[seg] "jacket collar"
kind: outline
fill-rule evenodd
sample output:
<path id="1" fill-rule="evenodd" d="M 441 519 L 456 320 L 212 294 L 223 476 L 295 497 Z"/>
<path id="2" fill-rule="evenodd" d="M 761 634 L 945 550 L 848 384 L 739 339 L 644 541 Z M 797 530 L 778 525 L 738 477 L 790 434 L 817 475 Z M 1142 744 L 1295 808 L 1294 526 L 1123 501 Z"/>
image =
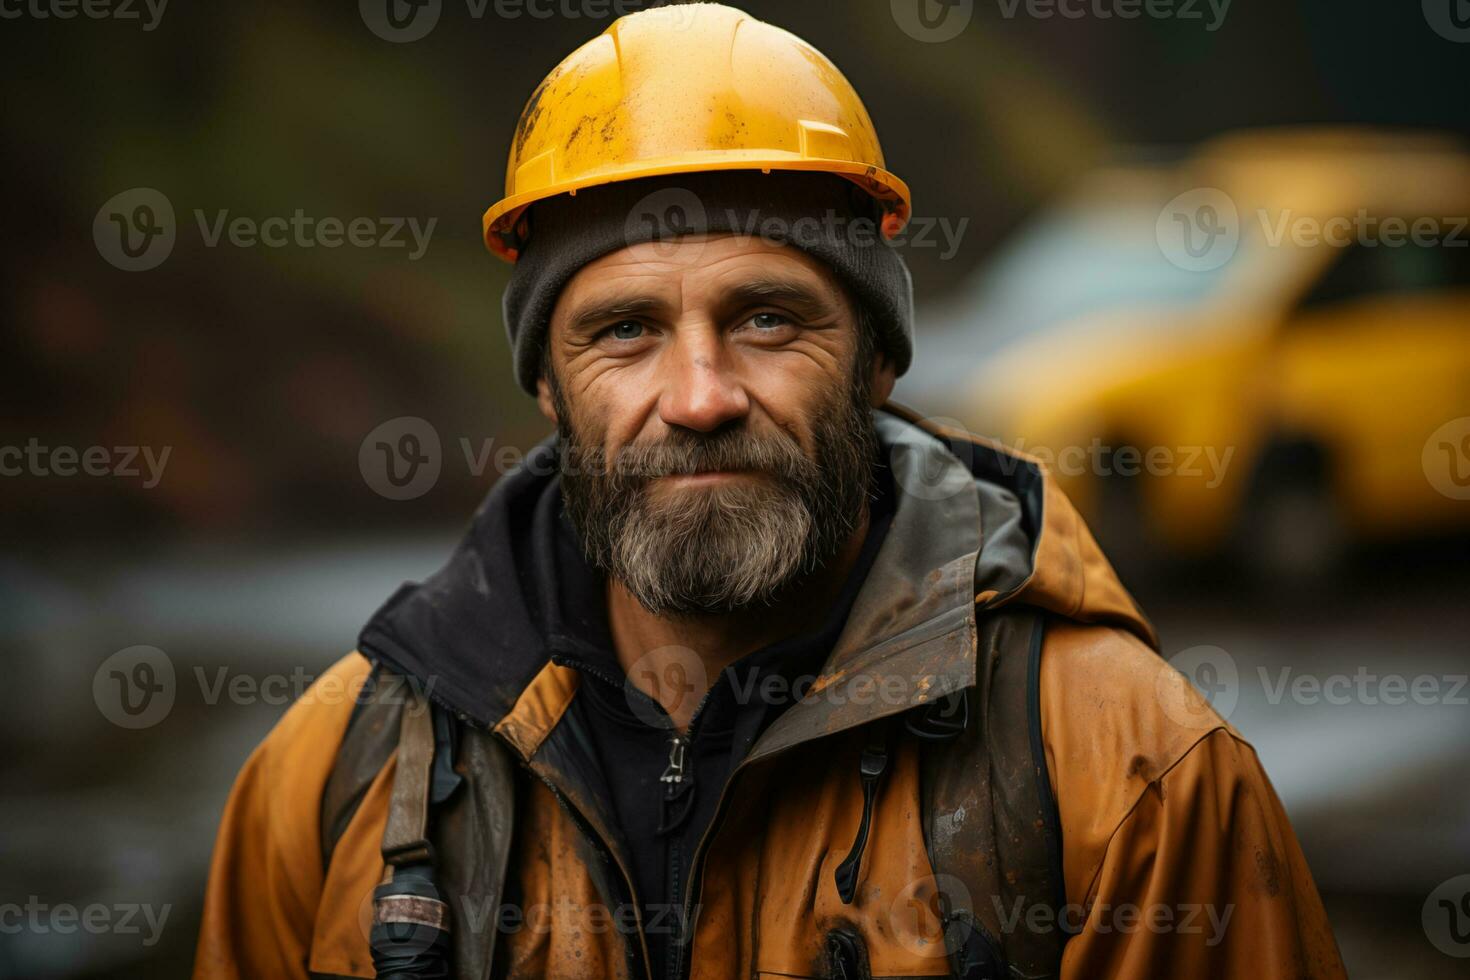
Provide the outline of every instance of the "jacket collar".
<path id="1" fill-rule="evenodd" d="M 1152 641 L 1152 633 L 1072 509 L 1036 461 L 966 435 L 926 424 L 897 408 L 876 414 L 877 433 L 892 470 L 897 504 L 893 522 L 824 669 L 806 698 L 783 714 L 760 739 L 752 755 L 767 753 L 937 700 L 975 683 L 976 605 L 981 609 L 1021 601 L 1077 619 L 1115 621 Z M 549 439 L 534 450 L 520 469 L 500 480 L 478 512 L 469 533 L 443 569 L 421 585 L 404 585 L 369 622 L 358 643 L 363 653 L 426 685 L 432 697 L 465 720 L 518 733 L 514 741 L 529 756 L 559 716 L 576 682 L 551 661 L 532 609 L 538 602 L 524 576 L 532 513 L 557 478 L 555 444 Z"/>

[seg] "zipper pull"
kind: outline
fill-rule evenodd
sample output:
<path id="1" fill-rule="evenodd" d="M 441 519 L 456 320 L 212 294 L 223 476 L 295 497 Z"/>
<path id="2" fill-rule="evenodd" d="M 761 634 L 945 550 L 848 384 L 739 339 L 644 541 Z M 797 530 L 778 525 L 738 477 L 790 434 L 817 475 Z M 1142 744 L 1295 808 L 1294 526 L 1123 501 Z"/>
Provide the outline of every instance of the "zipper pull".
<path id="1" fill-rule="evenodd" d="M 863 794 L 863 807 L 860 824 L 855 840 L 848 855 L 835 871 L 834 876 L 839 897 L 844 904 L 852 904 L 855 896 L 862 857 L 868 842 L 877 788 L 888 762 L 887 725 L 881 723 L 879 732 L 875 732 L 872 739 L 862 753 L 860 759 L 860 776 Z"/>
<path id="2" fill-rule="evenodd" d="M 661 782 L 668 784 L 668 795 L 673 796 L 677 791 L 679 784 L 682 784 L 685 777 L 685 760 L 688 743 L 687 735 L 676 734 L 671 737 L 669 761 L 666 769 L 660 778 Z"/>
<path id="3" fill-rule="evenodd" d="M 674 734 L 671 739 L 668 765 L 660 780 L 666 787 L 661 804 L 659 825 L 656 832 L 660 835 L 666 835 L 680 828 L 687 820 L 693 808 L 694 791 L 694 773 L 687 771 L 686 760 L 689 744 L 688 736 Z"/>

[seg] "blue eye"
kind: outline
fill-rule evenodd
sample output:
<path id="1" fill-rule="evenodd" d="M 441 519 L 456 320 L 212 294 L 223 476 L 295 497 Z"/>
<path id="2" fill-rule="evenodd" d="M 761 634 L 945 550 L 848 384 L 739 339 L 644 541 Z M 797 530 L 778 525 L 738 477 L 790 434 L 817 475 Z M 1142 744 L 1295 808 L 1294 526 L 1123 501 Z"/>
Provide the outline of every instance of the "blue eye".
<path id="1" fill-rule="evenodd" d="M 635 321 L 622 321 L 611 326 L 608 332 L 614 338 L 620 340 L 629 340 L 636 339 L 642 335 L 644 329 L 642 324 Z"/>
<path id="2" fill-rule="evenodd" d="M 754 315 L 750 322 L 759 329 L 773 329 L 785 325 L 788 321 L 779 314 L 765 312 Z"/>

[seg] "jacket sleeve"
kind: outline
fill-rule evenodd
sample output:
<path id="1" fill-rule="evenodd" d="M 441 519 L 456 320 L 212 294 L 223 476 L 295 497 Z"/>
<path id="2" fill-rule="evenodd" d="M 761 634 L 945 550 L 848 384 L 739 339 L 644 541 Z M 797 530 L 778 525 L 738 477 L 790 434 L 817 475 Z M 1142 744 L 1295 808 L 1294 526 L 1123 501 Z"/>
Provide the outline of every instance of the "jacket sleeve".
<path id="1" fill-rule="evenodd" d="M 209 878 L 193 976 L 198 980 L 271 977 L 286 980 L 306 977 L 315 921 L 325 880 L 321 847 L 321 799 L 357 695 L 371 667 L 364 657 L 354 653 L 324 673 L 286 714 L 250 757 L 233 785 L 220 823 Z"/>
<path id="2" fill-rule="evenodd" d="M 1323 907 L 1285 813 L 1250 746 L 1222 728 L 1200 741 L 1163 776 L 1151 784 L 1113 836 L 1083 905 L 1086 917 L 1081 933 L 1066 946 L 1063 978 L 1096 978 L 1211 977 L 1252 980 L 1346 977 Z"/>
<path id="3" fill-rule="evenodd" d="M 1065 947 L 1062 980 L 1149 980 L 1160 977 L 1208 977 L 1223 980 L 1317 980 L 1346 977 L 1320 898 L 1283 808 L 1252 747 L 1210 708 L 1181 675 L 1131 635 L 1100 628 L 1068 625 L 1049 632 L 1042 665 L 1042 717 L 1048 760 L 1061 818 L 1069 922 L 1081 929 Z"/>

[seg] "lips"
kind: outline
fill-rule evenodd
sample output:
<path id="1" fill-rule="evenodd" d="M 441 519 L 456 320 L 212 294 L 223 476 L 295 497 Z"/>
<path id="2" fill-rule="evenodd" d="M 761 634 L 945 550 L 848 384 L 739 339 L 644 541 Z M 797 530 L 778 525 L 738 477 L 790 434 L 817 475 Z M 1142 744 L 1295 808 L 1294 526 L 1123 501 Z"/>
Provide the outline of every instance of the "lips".
<path id="1" fill-rule="evenodd" d="M 744 470 L 709 470 L 692 473 L 679 473 L 669 474 L 661 478 L 668 480 L 696 485 L 706 483 L 714 483 L 745 476 L 753 475 L 752 471 Z"/>

